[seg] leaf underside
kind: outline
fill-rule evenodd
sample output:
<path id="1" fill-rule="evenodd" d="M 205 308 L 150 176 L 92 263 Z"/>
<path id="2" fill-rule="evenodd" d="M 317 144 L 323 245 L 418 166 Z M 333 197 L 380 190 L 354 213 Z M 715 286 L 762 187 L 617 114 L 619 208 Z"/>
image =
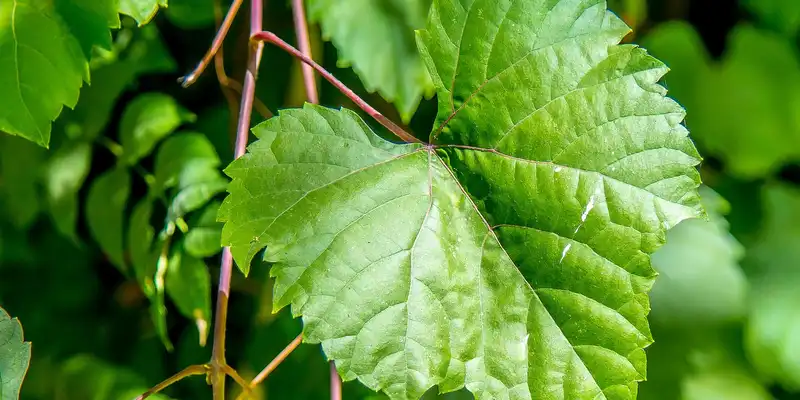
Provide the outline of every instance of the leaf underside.
<path id="1" fill-rule="evenodd" d="M 418 44 L 438 91 L 439 111 L 429 145 L 389 143 L 379 138 L 354 112 L 311 106 L 287 111 L 253 129 L 259 140 L 225 170 L 233 178 L 218 218 L 225 223 L 222 238 L 245 273 L 253 257 L 265 247 L 264 260 L 273 264 L 275 310 L 291 304 L 293 314 L 303 316 L 305 341 L 321 344 L 346 380 L 355 379 L 396 399 L 415 399 L 436 384 L 443 393 L 465 387 L 481 399 L 633 399 L 646 372 L 644 348 L 652 342 L 647 320 L 649 290 L 655 275 L 648 256 L 664 242 L 665 231 L 683 220 L 703 214 L 697 193 L 699 156 L 681 124 L 684 112 L 657 83 L 667 68 L 635 46 L 617 45 L 629 29 L 599 1 L 560 0 L 470 1 L 434 1 L 427 29 L 418 33 Z"/>

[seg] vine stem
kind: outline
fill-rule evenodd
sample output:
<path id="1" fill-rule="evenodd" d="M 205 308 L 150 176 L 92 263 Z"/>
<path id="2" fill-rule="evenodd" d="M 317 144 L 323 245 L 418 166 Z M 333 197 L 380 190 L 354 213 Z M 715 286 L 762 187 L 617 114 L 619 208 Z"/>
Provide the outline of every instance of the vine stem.
<path id="1" fill-rule="evenodd" d="M 268 377 L 302 342 L 302 332 L 280 352 L 250 383 L 248 387 L 251 391 Z M 236 399 L 240 400 L 245 398 L 245 392 Z"/>
<path id="2" fill-rule="evenodd" d="M 261 31 L 251 35 L 251 42 L 261 43 L 266 42 L 277 46 L 310 66 L 351 100 L 360 108 L 400 139 L 408 143 L 422 143 L 422 141 L 412 135 L 390 120 L 363 100 L 345 85 L 312 59 L 278 37 L 274 33 L 266 31 Z"/>
<path id="3" fill-rule="evenodd" d="M 312 59 L 310 41 L 303 0 L 293 0 L 292 4 L 295 28 L 299 48 L 301 53 Z M 315 78 L 313 72 L 313 68 L 309 65 L 303 62 L 302 67 L 305 88 L 308 102 L 315 104 L 319 104 L 319 98 Z"/>
<path id="4" fill-rule="evenodd" d="M 240 8 L 244 0 L 233 0 L 233 1 L 220 27 L 219 28 L 210 48 L 208 50 L 192 72 L 185 76 L 179 79 L 184 88 L 194 84 L 222 46 L 234 19 Z"/>
<path id="5" fill-rule="evenodd" d="M 189 376 L 207 374 L 210 366 L 206 365 L 193 365 L 188 367 L 162 382 L 136 398 L 135 400 L 143 400 L 152 395 L 156 394 L 167 387 Z"/>
<path id="6" fill-rule="evenodd" d="M 225 247 L 223 251 L 220 272 L 217 301 L 211 364 L 211 381 L 214 400 L 224 400 L 225 396 L 226 363 L 225 354 L 225 344 L 228 304 L 233 266 L 233 259 L 230 247 Z M 237 129 L 234 157 L 239 158 L 245 153 L 249 134 L 251 116 L 255 91 L 255 83 L 264 44 L 251 42 L 249 50 L 249 60 L 243 85 Z M 251 35 L 262 30 L 262 22 L 263 0 L 251 0 L 251 12 L 250 29 Z M 232 16 L 233 5 L 227 16 Z M 226 21 L 233 18 L 226 17 Z M 219 38 L 225 36 L 218 34 Z"/>
<path id="7" fill-rule="evenodd" d="M 340 377 L 336 369 L 334 362 L 330 360 L 330 382 L 331 400 L 342 400 L 342 382 Z"/>

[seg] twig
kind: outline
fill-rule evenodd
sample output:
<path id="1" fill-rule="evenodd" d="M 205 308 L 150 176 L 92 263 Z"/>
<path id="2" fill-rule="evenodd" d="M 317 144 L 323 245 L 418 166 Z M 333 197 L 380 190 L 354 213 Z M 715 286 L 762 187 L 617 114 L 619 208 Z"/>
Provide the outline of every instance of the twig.
<path id="1" fill-rule="evenodd" d="M 302 54 L 313 60 L 311 49 L 307 24 L 305 14 L 303 0 L 293 0 L 292 4 L 295 28 L 297 38 L 298 46 Z M 310 65 L 303 63 L 302 65 L 304 84 L 308 102 L 315 104 L 319 104 L 319 99 L 313 69 Z"/>
<path id="2" fill-rule="evenodd" d="M 258 43 L 268 42 L 275 45 L 311 66 L 315 70 L 319 73 L 359 107 L 385 127 L 400 139 L 408 143 L 422 143 L 422 141 L 407 132 L 383 115 L 367 103 L 340 81 L 314 61 L 303 54 L 298 50 L 281 39 L 271 32 L 265 31 L 261 31 L 251 35 L 251 41 Z"/>
<path id="3" fill-rule="evenodd" d="M 249 384 L 250 391 L 253 389 L 266 379 L 269 375 L 271 373 L 302 343 L 302 332 L 280 352 Z M 245 398 L 245 393 L 243 393 L 236 399 L 240 400 Z"/>
<path id="4" fill-rule="evenodd" d="M 341 379 L 336 369 L 334 361 L 330 361 L 330 384 L 331 400 L 342 400 L 342 384 Z"/>
<path id="5" fill-rule="evenodd" d="M 135 399 L 136 400 L 143 400 L 150 396 L 160 392 L 169 386 L 189 376 L 205 374 L 209 372 L 209 365 L 193 365 L 188 367 L 167 379 L 157 385 Z"/>
<path id="6" fill-rule="evenodd" d="M 212 45 L 192 72 L 178 80 L 183 84 L 183 87 L 188 87 L 196 81 L 203 72 L 214 56 L 220 49 L 236 15 L 243 1 L 244 0 L 233 0 L 233 1 L 212 43 Z"/>

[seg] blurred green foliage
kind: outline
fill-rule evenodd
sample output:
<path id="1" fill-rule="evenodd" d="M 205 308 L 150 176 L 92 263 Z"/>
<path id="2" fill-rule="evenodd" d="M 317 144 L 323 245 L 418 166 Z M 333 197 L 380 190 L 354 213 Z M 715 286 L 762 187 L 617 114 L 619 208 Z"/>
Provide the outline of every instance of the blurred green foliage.
<path id="1" fill-rule="evenodd" d="M 231 111 L 210 70 L 190 89 L 181 89 L 175 79 L 193 67 L 214 36 L 213 1 L 174 0 L 147 26 L 138 28 L 161 2 L 126 0 L 121 2 L 138 21 L 124 17 L 109 46 L 93 48 L 90 85 L 83 85 L 76 108 L 64 110 L 54 124 L 50 151 L 9 135 L 0 136 L 0 306 L 22 322 L 26 340 L 33 342 L 31 366 L 21 392 L 21 399 L 129 399 L 188 364 L 207 361 L 211 349 L 202 346 L 210 323 L 211 292 L 217 272 L 220 228 L 213 215 L 226 183 L 218 168 L 231 160 Z M 669 232 L 667 244 L 652 259 L 660 275 L 651 293 L 651 322 L 655 343 L 648 350 L 648 381 L 640 386 L 639 399 L 690 400 L 800 400 L 800 163 L 800 2 L 793 0 L 735 0 L 713 3 L 684 0 L 612 0 L 609 5 L 636 29 L 628 40 L 641 44 L 671 68 L 663 83 L 688 112 L 686 124 L 705 159 L 701 170 L 706 186 L 702 194 L 711 219 L 686 221 Z M 425 1 L 414 1 L 405 14 L 378 8 L 346 17 L 352 20 L 326 20 L 338 2 L 309 0 L 310 17 L 321 24 L 312 26 L 312 47 L 319 62 L 394 121 L 407 120 L 411 131 L 423 136 L 436 115 L 436 99 L 426 99 L 430 82 L 418 74 L 415 55 L 407 53 Z M 250 379 L 301 331 L 301 325 L 287 311 L 271 314 L 271 286 L 266 265 L 246 279 L 234 276 L 230 315 L 228 361 Z M 303 345 L 282 364 L 259 391 L 260 399 L 320 399 L 328 396 L 328 366 L 319 347 Z M 305 97 L 297 63 L 279 50 L 268 46 L 261 66 L 258 98 L 272 110 L 297 105 Z M 226 64 L 232 77 L 240 80 L 246 63 L 247 20 L 240 16 L 226 44 Z M 268 2 L 264 26 L 293 43 L 293 24 L 287 2 Z M 210 392 L 202 378 L 191 378 L 170 388 L 165 395 L 177 399 L 210 399 Z M 354 106 L 329 85 L 320 82 L 322 104 Z M 382 399 L 356 383 L 345 383 L 345 399 Z M 382 47 L 374 30 L 394 36 L 394 47 Z M 0 311 L 0 336 L 14 328 Z M 362 54 L 377 48 L 387 56 L 372 60 Z M 198 294 L 180 283 L 189 281 L 208 290 Z M 193 149 L 185 159 L 169 156 L 177 149 Z M 471 397 L 463 392 L 440 397 L 454 400 Z M 163 268 L 162 281 L 148 279 Z"/>

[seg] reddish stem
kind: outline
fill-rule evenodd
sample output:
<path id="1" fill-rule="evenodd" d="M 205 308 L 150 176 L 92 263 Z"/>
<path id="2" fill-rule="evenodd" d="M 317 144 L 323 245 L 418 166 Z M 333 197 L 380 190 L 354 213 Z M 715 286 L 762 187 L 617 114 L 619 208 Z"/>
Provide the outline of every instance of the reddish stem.
<path id="1" fill-rule="evenodd" d="M 244 0 L 233 0 L 233 1 L 213 41 L 211 46 L 204 56 L 193 71 L 179 80 L 182 82 L 183 87 L 188 87 L 196 81 L 211 61 L 215 54 L 220 49 L 236 15 L 243 1 Z"/>
<path id="2" fill-rule="evenodd" d="M 295 28 L 297 36 L 298 46 L 302 54 L 306 55 L 309 59 L 313 59 L 311 49 L 304 7 L 303 0 L 293 0 L 293 12 Z M 315 104 L 319 103 L 318 93 L 314 76 L 313 69 L 310 65 L 304 63 L 302 64 L 304 83 L 308 102 Z"/>
<path id="3" fill-rule="evenodd" d="M 337 371 L 335 366 L 334 361 L 330 361 L 330 382 L 331 400 L 342 400 L 342 384 L 341 379 Z"/>
<path id="4" fill-rule="evenodd" d="M 281 39 L 271 32 L 266 31 L 262 31 L 253 34 L 250 39 L 259 43 L 266 42 L 271 43 L 275 45 L 311 66 L 315 70 L 319 73 L 359 107 L 385 127 L 400 139 L 408 143 L 422 143 L 419 139 L 404 130 L 379 112 L 367 103 L 340 81 L 313 60 L 302 53 L 298 50 Z"/>

